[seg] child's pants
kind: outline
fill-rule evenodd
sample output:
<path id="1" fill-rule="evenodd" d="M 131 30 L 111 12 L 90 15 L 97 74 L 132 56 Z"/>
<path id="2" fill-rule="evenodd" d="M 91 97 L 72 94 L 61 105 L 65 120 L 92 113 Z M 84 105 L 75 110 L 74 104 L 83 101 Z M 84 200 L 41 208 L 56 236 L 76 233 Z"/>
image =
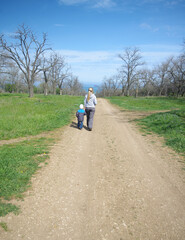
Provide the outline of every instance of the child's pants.
<path id="1" fill-rule="evenodd" d="M 83 125 L 83 121 L 78 121 L 78 128 L 81 129 L 82 129 Z"/>
<path id="2" fill-rule="evenodd" d="M 93 125 L 93 121 L 95 110 L 95 108 L 86 108 L 86 111 L 85 109 L 87 116 L 87 127 L 91 129 L 92 129 Z"/>

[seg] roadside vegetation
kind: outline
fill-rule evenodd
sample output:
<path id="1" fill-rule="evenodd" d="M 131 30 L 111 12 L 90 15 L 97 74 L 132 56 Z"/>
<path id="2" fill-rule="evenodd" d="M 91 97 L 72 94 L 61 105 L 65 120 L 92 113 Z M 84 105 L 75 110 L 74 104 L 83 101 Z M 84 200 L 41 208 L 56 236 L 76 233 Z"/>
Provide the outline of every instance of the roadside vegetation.
<path id="1" fill-rule="evenodd" d="M 147 130 L 148 131 L 154 132 L 158 134 L 163 136 L 165 139 L 166 144 L 172 148 L 179 153 L 181 153 L 185 155 L 185 110 L 176 110 L 174 111 L 173 111 L 162 113 L 153 114 L 143 119 L 139 120 L 139 124 L 143 127 L 142 128 Z"/>
<path id="2" fill-rule="evenodd" d="M 78 109 L 79 104 L 83 102 L 83 97 L 52 95 L 44 96 L 40 95 L 36 95 L 32 99 L 23 94 L 0 94 L 0 140 L 18 138 L 33 135 L 59 128 L 69 123 L 76 110 Z M 10 212 L 17 214 L 20 212 L 19 206 L 12 204 L 11 200 L 15 200 L 23 199 L 24 193 L 31 185 L 31 178 L 39 168 L 41 163 L 43 164 L 47 164 L 48 155 L 50 146 L 54 143 L 54 139 L 46 138 L 34 138 L 29 140 L 11 144 L 5 144 L 0 147 L 0 216 L 4 216 Z M 0 226 L 7 230 L 6 223 L 2 222 Z"/>
<path id="3" fill-rule="evenodd" d="M 137 122 L 142 128 L 144 130 L 149 133 L 150 132 L 154 132 L 161 136 L 163 136 L 167 145 L 174 149 L 177 152 L 185 155 L 185 98 L 148 97 L 132 98 L 134 97 L 111 97 L 107 99 L 109 99 L 111 103 L 115 104 L 124 109 L 136 111 L 163 111 L 168 110 L 165 112 L 161 112 L 152 114 L 142 119 L 137 120 Z"/>
<path id="4" fill-rule="evenodd" d="M 122 108 L 130 110 L 149 111 L 171 110 L 180 109 L 184 109 L 185 111 L 185 98 L 181 98 L 165 97 L 137 97 L 139 98 L 131 97 L 111 97 L 107 99 L 109 99 L 111 103 L 115 104 Z"/>
<path id="5" fill-rule="evenodd" d="M 79 104 L 83 102 L 83 98 L 81 97 L 68 96 L 50 95 L 46 96 L 40 95 L 36 95 L 32 98 L 28 98 L 26 95 L 20 94 L 0 94 L 0 131 L 0 140 L 9 139 L 27 136 L 32 135 L 36 135 L 42 132 L 46 131 L 50 131 L 54 129 L 65 125 L 69 123 L 72 114 L 74 110 L 78 108 Z"/>
<path id="6" fill-rule="evenodd" d="M 19 211 L 19 207 L 8 202 L 14 199 L 23 199 L 23 195 L 26 190 L 30 187 L 30 181 L 32 176 L 36 171 L 38 169 L 41 162 L 45 162 L 48 158 L 49 148 L 50 144 L 53 143 L 53 139 L 40 138 L 36 140 L 25 141 L 15 144 L 4 145 L 0 147 L 0 207 L 0 216 L 5 216 L 8 212 L 13 212 L 18 215 Z"/>

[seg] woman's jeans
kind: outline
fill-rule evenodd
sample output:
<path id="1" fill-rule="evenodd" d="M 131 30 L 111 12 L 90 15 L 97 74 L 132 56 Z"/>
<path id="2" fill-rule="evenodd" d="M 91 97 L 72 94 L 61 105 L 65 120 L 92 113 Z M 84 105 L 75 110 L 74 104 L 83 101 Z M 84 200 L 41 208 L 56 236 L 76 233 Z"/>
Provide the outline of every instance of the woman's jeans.
<path id="1" fill-rule="evenodd" d="M 92 129 L 93 125 L 93 120 L 95 112 L 95 108 L 87 108 L 85 109 L 87 116 L 87 127 L 90 129 Z"/>

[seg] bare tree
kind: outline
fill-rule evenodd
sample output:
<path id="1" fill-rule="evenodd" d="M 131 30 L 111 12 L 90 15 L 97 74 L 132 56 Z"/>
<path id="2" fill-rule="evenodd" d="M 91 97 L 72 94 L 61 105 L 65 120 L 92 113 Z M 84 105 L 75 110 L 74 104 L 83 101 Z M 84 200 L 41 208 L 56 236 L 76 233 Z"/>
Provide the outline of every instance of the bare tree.
<path id="1" fill-rule="evenodd" d="M 0 52 L 0 92 L 4 90 L 5 81 L 5 77 L 6 71 L 5 67 L 6 63 L 5 65 L 5 60 L 2 55 L 2 52 Z"/>
<path id="2" fill-rule="evenodd" d="M 149 96 L 154 94 L 155 92 L 155 80 L 156 82 L 155 76 L 155 72 L 156 71 L 147 69 L 143 69 L 138 72 L 138 76 L 140 83 L 140 84 L 142 87 L 143 94 Z"/>
<path id="3" fill-rule="evenodd" d="M 47 96 L 48 94 L 48 85 L 50 78 L 52 67 L 54 67 L 54 63 L 53 61 L 49 61 L 49 59 L 47 59 L 43 54 L 41 62 L 41 68 L 43 72 L 44 78 L 44 85 L 43 83 L 44 90 L 44 95 Z M 52 59 L 51 57 L 50 60 Z"/>
<path id="4" fill-rule="evenodd" d="M 121 80 L 122 78 L 121 84 L 122 82 L 122 89 L 124 89 L 123 83 L 127 82 L 126 83 L 126 95 L 129 96 L 130 94 L 130 89 L 135 80 L 136 80 L 137 70 L 138 67 L 144 64 L 141 60 L 140 50 L 137 48 L 136 47 L 132 49 L 133 48 L 127 47 L 129 48 L 126 48 L 123 54 L 119 54 L 118 57 L 123 61 L 123 65 L 121 66 L 120 73 L 122 77 Z M 122 91 L 123 93 L 123 90 Z"/>
<path id="5" fill-rule="evenodd" d="M 59 77 L 58 86 L 60 90 L 60 95 L 64 94 L 63 93 L 63 88 L 64 80 L 68 79 L 71 75 L 70 71 L 70 67 L 68 66 L 66 65 L 68 64 L 64 64 L 63 68 L 59 69 L 61 70 Z"/>
<path id="6" fill-rule="evenodd" d="M 127 82 L 126 75 L 123 74 L 121 70 L 118 70 L 118 76 L 117 74 L 120 84 L 121 90 L 121 94 L 122 96 L 126 95 L 126 90 Z"/>
<path id="7" fill-rule="evenodd" d="M 19 79 L 20 75 L 20 71 L 16 64 L 12 62 L 11 62 L 6 70 L 7 71 L 6 75 L 7 73 L 7 79 L 9 83 L 13 86 L 14 84 L 15 88 L 14 90 L 17 92 L 19 91 L 19 84 L 20 86 L 19 82 L 20 83 Z"/>
<path id="8" fill-rule="evenodd" d="M 63 89 L 64 80 L 70 77 L 71 76 L 70 69 L 70 68 L 67 63 L 65 63 L 64 59 L 65 58 L 56 53 L 52 52 L 49 58 L 46 58 L 44 55 L 42 58 L 42 62 L 41 67 L 43 72 L 44 78 L 44 94 L 47 95 L 48 93 L 48 84 L 51 83 L 53 95 L 54 94 L 55 96 L 57 85 L 60 91 L 60 95 L 62 95 Z"/>
<path id="9" fill-rule="evenodd" d="M 21 85 L 20 76 L 20 70 L 14 62 L 9 59 L 2 59 L 1 57 L 0 62 L 0 77 L 1 87 L 4 89 L 7 84 L 11 85 L 11 88 L 14 90 L 11 92 L 17 91 L 15 92 L 19 92 L 19 90 Z"/>
<path id="10" fill-rule="evenodd" d="M 40 42 L 34 34 L 31 29 L 23 24 L 23 25 L 19 26 L 15 34 L 11 36 L 14 40 L 12 43 L 8 44 L 6 40 L 4 35 L 0 35 L 0 47 L 2 50 L 2 56 L 8 59 L 10 59 L 14 61 L 22 72 L 23 73 L 27 83 L 29 91 L 29 96 L 33 98 L 33 88 L 35 80 L 36 75 L 42 70 L 40 67 L 40 57 L 45 51 L 49 49 L 50 48 L 46 48 L 46 45 L 47 37 L 45 33 L 43 33 L 42 39 Z"/>
<path id="11" fill-rule="evenodd" d="M 78 96 L 83 95 L 85 94 L 85 90 L 84 90 L 82 85 L 79 81 L 78 77 L 74 76 L 71 74 L 69 78 L 67 78 L 64 84 L 64 89 L 63 89 L 65 94 L 72 95 L 76 95 Z"/>
<path id="12" fill-rule="evenodd" d="M 181 54 L 178 58 L 174 59 L 172 59 L 170 66 L 169 72 L 171 79 L 172 89 L 173 93 L 177 96 L 181 95 L 182 97 L 185 93 L 185 58 Z"/>
<path id="13" fill-rule="evenodd" d="M 181 53 L 182 58 L 184 58 L 185 60 L 185 39 L 183 40 L 182 49 L 182 55 Z"/>
<path id="14" fill-rule="evenodd" d="M 103 82 L 102 87 L 103 95 L 105 96 L 109 96 L 109 98 L 112 94 L 112 81 L 113 83 L 112 78 L 105 78 Z"/>
<path id="15" fill-rule="evenodd" d="M 167 92 L 169 84 L 169 67 L 171 60 L 171 58 L 169 59 L 157 66 L 155 70 L 156 74 L 156 79 L 157 77 L 156 82 L 157 80 L 158 95 L 161 96 L 163 91 L 165 96 L 166 94 L 167 96 Z"/>
<path id="16" fill-rule="evenodd" d="M 105 97 L 106 96 L 114 96 L 118 95 L 120 91 L 118 91 L 118 90 L 120 86 L 120 81 L 119 76 L 116 75 L 108 78 L 105 77 L 103 82 L 98 92 L 98 95 L 101 96 Z"/>
<path id="17" fill-rule="evenodd" d="M 56 95 L 56 90 L 57 86 L 60 86 L 61 90 L 62 88 L 63 80 L 66 78 L 62 75 L 65 74 L 62 72 L 64 68 L 66 65 L 64 61 L 64 58 L 59 55 L 60 54 L 55 53 L 53 54 L 51 54 L 49 61 L 49 62 L 51 66 L 48 77 L 49 77 L 52 85 L 52 90 L 54 95 Z"/>
<path id="18" fill-rule="evenodd" d="M 0 52 L 0 73 L 3 73 L 5 71 L 3 70 L 5 66 L 5 60 L 2 55 L 2 52 Z"/>

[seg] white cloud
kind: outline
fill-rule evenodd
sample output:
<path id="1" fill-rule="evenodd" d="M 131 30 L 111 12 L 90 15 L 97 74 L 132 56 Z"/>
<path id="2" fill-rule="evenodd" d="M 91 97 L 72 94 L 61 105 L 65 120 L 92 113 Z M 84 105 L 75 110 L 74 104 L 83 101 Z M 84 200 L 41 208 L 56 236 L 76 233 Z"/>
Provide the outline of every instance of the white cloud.
<path id="1" fill-rule="evenodd" d="M 105 76 L 111 76 L 115 74 L 117 69 L 118 65 L 108 63 L 106 64 L 90 64 L 85 63 L 83 64 L 75 65 L 71 65 L 72 67 L 72 71 L 74 74 L 74 75 L 78 76 L 80 81 L 84 83 L 101 83 Z"/>
<path id="2" fill-rule="evenodd" d="M 119 7 L 119 9 L 126 9 L 130 11 L 135 11 L 136 10 L 138 6 L 151 5 L 160 5 L 160 7 L 163 6 L 169 8 L 171 8 L 175 6 L 185 6 L 184 0 L 167 0 L 169 1 L 163 0 L 132 0 L 132 2 L 128 0 L 123 1 L 113 0 L 58 0 L 59 4 L 64 5 L 72 6 L 75 5 L 82 5 L 82 4 L 91 8 L 98 9 L 115 9 L 115 7 Z"/>
<path id="3" fill-rule="evenodd" d="M 8 37 L 8 38 L 12 38 L 16 36 L 16 33 L 14 32 L 4 32 L 4 35 Z"/>
<path id="4" fill-rule="evenodd" d="M 144 30 L 148 30 L 152 32 L 156 32 L 159 31 L 159 28 L 152 27 L 151 25 L 146 23 L 142 23 L 141 25 L 140 23 L 140 28 L 142 28 Z"/>
<path id="5" fill-rule="evenodd" d="M 142 4 L 147 4 L 150 3 L 148 4 L 153 3 L 157 3 L 158 5 L 159 2 L 163 2 L 166 0 L 140 0 L 142 1 L 138 1 Z"/>
<path id="6" fill-rule="evenodd" d="M 159 64 L 164 61 L 166 61 L 169 57 L 174 56 L 176 56 L 175 57 L 179 55 L 181 50 L 181 46 L 179 45 L 163 45 L 156 44 L 152 45 L 143 45 L 139 46 L 142 55 L 145 62 L 146 62 L 147 66 L 152 67 Z"/>
<path id="7" fill-rule="evenodd" d="M 117 4 L 111 0 L 100 0 L 102 1 L 97 1 L 97 2 L 94 6 L 94 8 L 111 8 L 115 6 Z"/>
<path id="8" fill-rule="evenodd" d="M 106 51 L 83 51 L 65 50 L 57 50 L 57 52 L 64 56 L 65 56 L 66 59 L 71 63 L 89 62 L 94 63 L 92 62 L 97 63 L 102 62 L 109 61 L 116 58 L 116 52 Z"/>
<path id="9" fill-rule="evenodd" d="M 184 0 L 137 0 L 137 4 L 140 5 L 149 5 L 151 4 L 157 6 L 157 5 L 161 7 L 172 8 L 176 6 L 180 6 L 184 7 L 185 5 L 185 4 Z"/>
<path id="10" fill-rule="evenodd" d="M 101 83 L 104 77 L 109 77 L 117 73 L 117 69 L 121 66 L 122 62 L 118 57 L 118 53 L 122 53 L 125 49 L 119 49 L 116 51 L 80 51 L 60 49 L 55 51 L 65 57 L 66 62 L 71 66 L 73 74 L 79 77 L 79 80 L 84 83 Z M 159 64 L 164 61 L 169 57 L 174 56 L 178 56 L 181 50 L 181 46 L 175 45 L 142 45 L 138 46 L 140 50 L 144 60 L 149 68 Z"/>
<path id="11" fill-rule="evenodd" d="M 170 4 L 175 2 L 176 3 L 180 2 L 181 0 L 180 1 L 178 0 L 173 1 L 175 0 L 167 0 L 169 1 L 163 0 L 141 0 L 140 2 L 143 4 L 148 4 L 152 3 L 153 4 L 157 4 L 161 3 Z"/>
<path id="12" fill-rule="evenodd" d="M 152 68 L 157 65 L 165 61 L 170 57 L 175 56 L 179 55 L 178 54 L 171 51 L 167 52 L 163 52 L 157 51 L 156 52 L 152 51 L 147 51 L 149 52 L 142 52 L 143 59 L 145 60 L 147 66 Z"/>
<path id="13" fill-rule="evenodd" d="M 69 5 L 73 6 L 71 5 L 87 4 L 93 8 L 111 8 L 116 5 L 115 1 L 113 0 L 58 0 L 60 4 Z"/>
<path id="14" fill-rule="evenodd" d="M 66 25 L 62 24 L 54 24 L 55 27 L 64 27 Z"/>
<path id="15" fill-rule="evenodd" d="M 115 74 L 116 70 L 119 65 L 119 60 L 117 56 L 118 52 L 110 51 L 85 51 L 65 50 L 57 50 L 55 51 L 65 57 L 66 62 L 71 66 L 73 74 L 79 77 L 79 80 L 84 83 L 84 82 L 93 83 L 100 83 L 103 79 L 106 76 L 110 76 L 114 74 Z"/>
<path id="16" fill-rule="evenodd" d="M 74 5 L 84 3 L 90 1 L 88 0 L 59 0 L 60 5 L 61 4 L 68 5 Z"/>
<path id="17" fill-rule="evenodd" d="M 180 2 L 178 1 L 166 1 L 166 6 L 172 7 L 178 4 Z"/>
<path id="18" fill-rule="evenodd" d="M 142 52 L 149 52 L 153 51 L 154 52 L 168 52 L 179 53 L 181 49 L 181 46 L 179 45 L 172 45 L 164 44 L 166 45 L 162 44 L 148 44 L 146 45 L 141 45 L 137 46 L 141 49 Z"/>

